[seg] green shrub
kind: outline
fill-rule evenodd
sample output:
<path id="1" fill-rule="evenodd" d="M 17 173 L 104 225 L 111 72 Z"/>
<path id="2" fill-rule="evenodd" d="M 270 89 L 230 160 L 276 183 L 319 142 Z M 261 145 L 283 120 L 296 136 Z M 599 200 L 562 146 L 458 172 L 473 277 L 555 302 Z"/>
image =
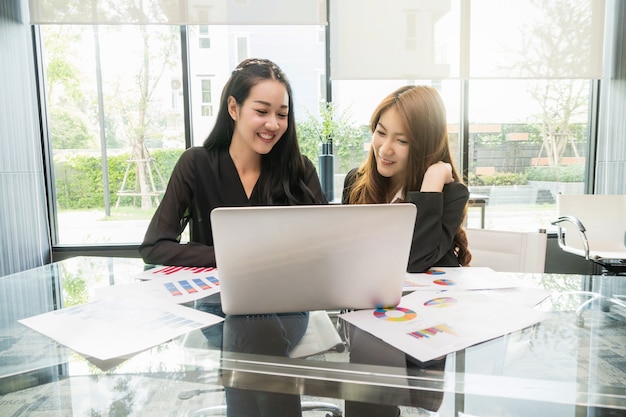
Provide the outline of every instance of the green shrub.
<path id="1" fill-rule="evenodd" d="M 485 175 L 480 175 L 470 174 L 469 179 L 469 185 L 474 186 L 493 186 L 516 185 L 524 185 L 528 184 L 526 176 L 522 174 L 510 173 L 495 173 L 497 174 Z"/>
<path id="2" fill-rule="evenodd" d="M 584 182 L 584 172 L 585 168 L 583 164 L 577 164 L 575 165 L 565 165 L 553 167 L 531 167 L 526 170 L 526 176 L 529 181 L 543 181 L 566 182 Z"/>
<path id="3" fill-rule="evenodd" d="M 99 155 L 76 154 L 72 156 L 64 158 L 59 157 L 54 159 L 55 171 L 55 184 L 58 209 L 87 209 L 104 207 L 104 187 L 102 177 L 102 161 Z M 121 188 L 128 165 L 130 153 L 108 156 L 107 160 L 108 164 L 109 198 L 113 206 L 117 200 L 117 193 Z M 174 166 L 183 150 L 179 149 L 161 149 L 151 151 L 151 155 L 155 160 L 156 165 L 166 185 Z M 126 190 L 134 188 L 136 178 L 136 171 L 132 165 L 128 172 L 125 188 Z M 132 197 L 125 197 L 124 203 L 132 202 Z M 158 180 L 155 173 L 155 182 Z"/>

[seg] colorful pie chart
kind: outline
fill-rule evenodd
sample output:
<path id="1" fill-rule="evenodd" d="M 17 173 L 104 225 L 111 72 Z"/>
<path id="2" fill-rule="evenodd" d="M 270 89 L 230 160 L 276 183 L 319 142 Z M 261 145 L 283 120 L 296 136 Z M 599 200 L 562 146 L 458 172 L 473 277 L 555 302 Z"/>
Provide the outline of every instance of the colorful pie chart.
<path id="1" fill-rule="evenodd" d="M 441 275 L 445 274 L 445 271 L 435 269 L 431 269 L 427 271 L 426 274 L 431 275 Z"/>
<path id="2" fill-rule="evenodd" d="M 412 310 L 406 308 L 400 307 L 393 308 L 380 308 L 375 310 L 373 314 L 376 318 L 383 319 L 389 321 L 406 321 L 411 320 L 417 317 L 417 314 Z"/>
<path id="3" fill-rule="evenodd" d="M 434 284 L 444 286 L 451 286 L 456 285 L 455 281 L 454 281 L 450 279 L 440 278 L 442 279 L 437 279 L 433 281 Z"/>
<path id="4" fill-rule="evenodd" d="M 443 308 L 448 307 L 456 303 L 458 301 L 457 300 L 451 297 L 438 297 L 440 298 L 435 298 L 427 301 L 423 304 L 424 306 L 429 307 Z"/>

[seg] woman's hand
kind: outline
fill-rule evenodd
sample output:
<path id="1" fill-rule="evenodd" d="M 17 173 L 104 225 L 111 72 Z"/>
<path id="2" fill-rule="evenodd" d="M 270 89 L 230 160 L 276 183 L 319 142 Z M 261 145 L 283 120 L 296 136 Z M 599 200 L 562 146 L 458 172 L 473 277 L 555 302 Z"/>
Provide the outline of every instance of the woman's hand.
<path id="1" fill-rule="evenodd" d="M 442 192 L 444 185 L 455 181 L 452 175 L 452 167 L 450 163 L 439 161 L 428 168 L 425 173 L 420 192 Z"/>

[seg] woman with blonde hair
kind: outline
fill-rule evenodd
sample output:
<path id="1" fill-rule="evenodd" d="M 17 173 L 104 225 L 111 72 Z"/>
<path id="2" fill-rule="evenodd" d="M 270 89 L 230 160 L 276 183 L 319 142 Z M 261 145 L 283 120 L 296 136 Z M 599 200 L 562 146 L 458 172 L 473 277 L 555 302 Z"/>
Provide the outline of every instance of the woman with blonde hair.
<path id="1" fill-rule="evenodd" d="M 434 266 L 448 267 L 469 265 L 471 258 L 462 224 L 465 217 L 469 193 L 454 165 L 449 147 L 445 106 L 437 90 L 428 86 L 404 86 L 385 97 L 375 110 L 371 118 L 372 142 L 368 157 L 363 165 L 350 171 L 346 176 L 342 201 L 347 204 L 410 202 L 417 206 L 417 216 L 407 270 L 409 272 L 423 272 Z"/>

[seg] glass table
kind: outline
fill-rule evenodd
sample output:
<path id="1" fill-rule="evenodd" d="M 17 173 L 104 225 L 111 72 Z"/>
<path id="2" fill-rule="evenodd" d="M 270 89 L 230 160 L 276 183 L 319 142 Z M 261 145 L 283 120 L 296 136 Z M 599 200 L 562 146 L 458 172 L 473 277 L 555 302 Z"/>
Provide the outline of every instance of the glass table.
<path id="1" fill-rule="evenodd" d="M 192 332 L 135 355 L 104 371 L 82 356 L 21 324 L 17 320 L 57 309 L 92 301 L 97 287 L 131 283 L 145 267 L 140 259 L 92 257 L 78 257 L 0 278 L 0 416 L 196 416 L 224 413 L 224 388 L 232 388 L 299 395 L 303 400 L 332 402 L 342 408 L 348 402 L 356 402 L 399 406 L 403 416 L 626 416 L 626 309 L 608 301 L 613 294 L 626 293 L 626 277 L 547 274 L 514 274 L 526 284 L 547 289 L 552 295 L 535 308 L 549 312 L 549 318 L 522 330 L 449 354 L 434 366 L 424 368 L 350 363 L 350 350 L 326 352 L 304 359 L 227 352 L 208 344 L 201 331 Z M 337 319 L 343 332 L 349 325 Z M 310 415 L 326 415 L 322 411 Z M 434 403 L 437 409 L 427 410 Z"/>

